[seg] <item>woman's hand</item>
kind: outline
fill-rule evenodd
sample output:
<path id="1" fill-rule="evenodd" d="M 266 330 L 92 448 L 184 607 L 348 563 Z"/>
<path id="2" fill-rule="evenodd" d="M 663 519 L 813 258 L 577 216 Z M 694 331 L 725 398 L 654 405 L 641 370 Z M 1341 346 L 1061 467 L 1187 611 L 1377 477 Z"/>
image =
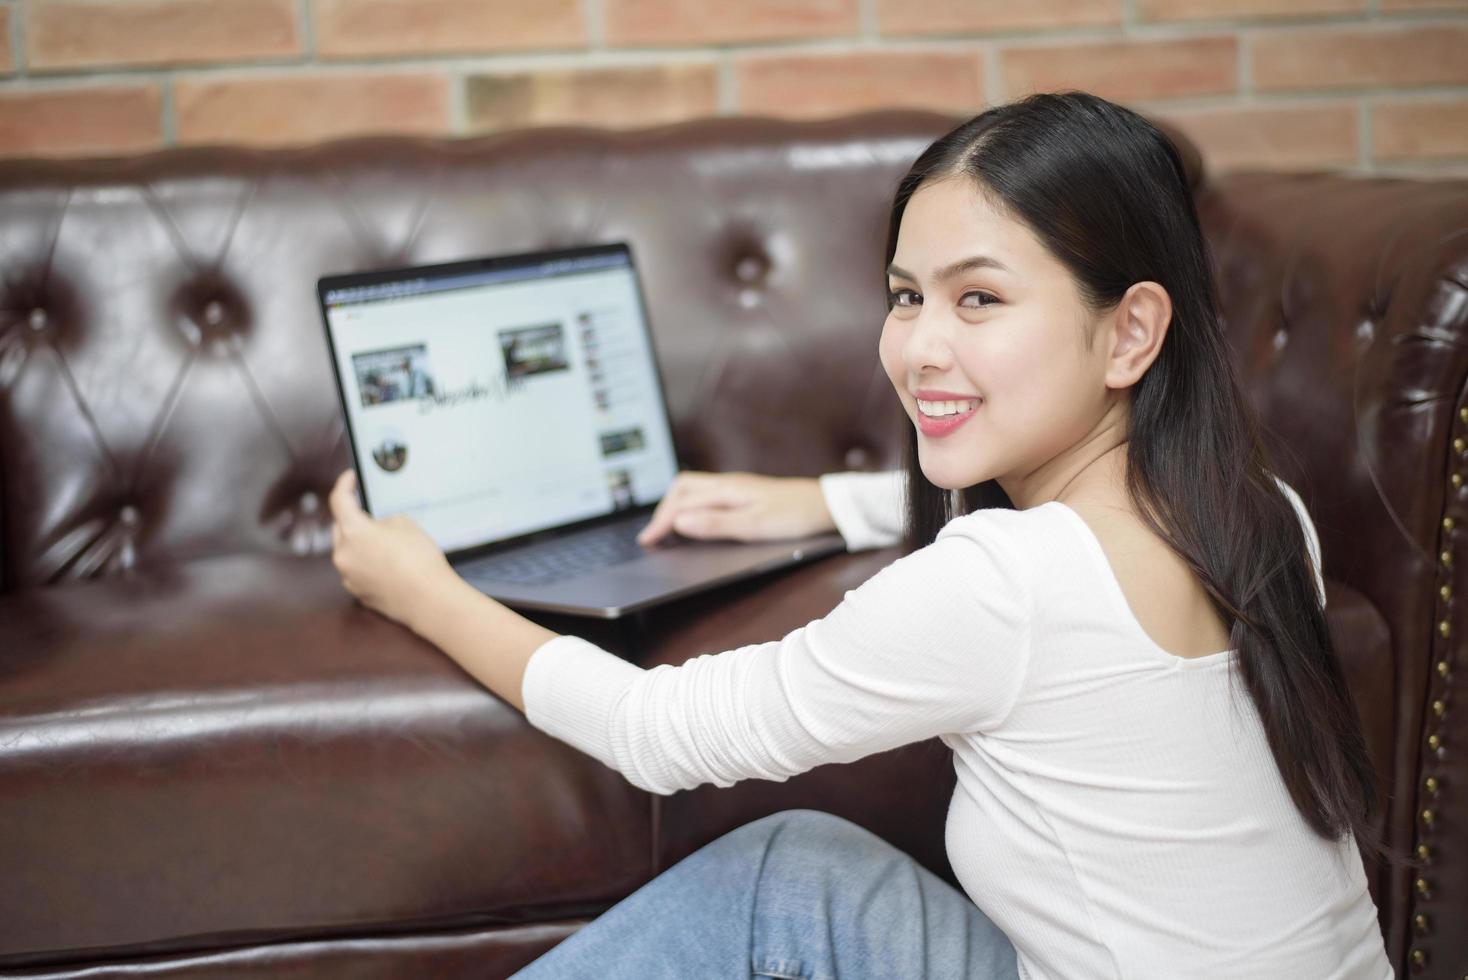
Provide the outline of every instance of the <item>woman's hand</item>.
<path id="1" fill-rule="evenodd" d="M 678 474 L 637 540 L 645 546 L 654 544 L 673 530 L 688 538 L 755 541 L 802 537 L 836 529 L 816 478 L 770 476 L 744 472 L 717 473 L 687 470 Z"/>
<path id="2" fill-rule="evenodd" d="M 413 521 L 403 514 L 375 520 L 362 509 L 356 495 L 356 474 L 350 468 L 339 476 L 328 500 L 334 520 L 332 559 L 347 591 L 369 607 L 414 629 L 413 616 L 420 615 L 426 600 L 439 593 L 457 578 L 439 546 Z"/>

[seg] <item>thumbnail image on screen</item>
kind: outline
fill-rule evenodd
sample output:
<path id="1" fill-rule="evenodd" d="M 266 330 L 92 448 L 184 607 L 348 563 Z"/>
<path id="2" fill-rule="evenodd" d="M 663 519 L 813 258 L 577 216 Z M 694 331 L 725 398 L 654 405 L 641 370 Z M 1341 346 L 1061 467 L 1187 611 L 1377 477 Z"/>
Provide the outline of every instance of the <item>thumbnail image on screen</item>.
<path id="1" fill-rule="evenodd" d="M 644 436 L 640 427 L 635 427 L 628 429 L 600 434 L 601 449 L 603 456 L 610 456 L 618 453 L 641 449 L 645 444 Z"/>
<path id="2" fill-rule="evenodd" d="M 373 447 L 371 452 L 374 462 L 385 472 L 394 473 L 402 469 L 407 461 L 408 447 L 397 432 L 393 432 L 384 435 Z"/>
<path id="3" fill-rule="evenodd" d="M 613 469 L 606 472 L 609 489 L 612 495 L 614 510 L 621 510 L 631 508 L 635 503 L 630 471 L 623 469 Z"/>
<path id="4" fill-rule="evenodd" d="M 427 349 L 425 343 L 409 346 L 359 353 L 351 356 L 358 383 L 362 405 L 368 407 L 406 399 L 429 397 L 435 394 L 436 386 L 428 367 Z"/>
<path id="5" fill-rule="evenodd" d="M 569 370 L 569 366 L 563 329 L 560 322 L 499 331 L 507 378 L 518 378 L 553 371 Z"/>

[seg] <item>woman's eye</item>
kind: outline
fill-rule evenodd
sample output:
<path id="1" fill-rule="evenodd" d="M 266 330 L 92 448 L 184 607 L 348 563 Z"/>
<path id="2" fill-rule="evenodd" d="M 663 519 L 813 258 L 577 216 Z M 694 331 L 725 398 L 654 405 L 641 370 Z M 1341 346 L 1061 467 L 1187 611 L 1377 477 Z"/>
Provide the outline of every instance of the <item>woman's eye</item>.
<path id="1" fill-rule="evenodd" d="M 999 303 L 998 299 L 990 294 L 978 291 L 971 291 L 961 296 L 959 305 L 974 308 L 984 308 Z"/>
<path id="2" fill-rule="evenodd" d="M 888 291 L 889 307 L 914 307 L 922 304 L 922 297 L 912 289 L 897 289 Z"/>

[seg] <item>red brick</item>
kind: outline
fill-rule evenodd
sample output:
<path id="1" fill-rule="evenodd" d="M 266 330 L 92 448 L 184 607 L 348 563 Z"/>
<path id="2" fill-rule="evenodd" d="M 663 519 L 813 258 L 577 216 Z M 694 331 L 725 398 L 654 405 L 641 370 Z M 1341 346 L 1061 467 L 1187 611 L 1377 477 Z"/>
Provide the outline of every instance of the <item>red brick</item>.
<path id="1" fill-rule="evenodd" d="M 877 13 L 880 32 L 891 35 L 943 34 L 947 33 L 988 34 L 1037 29 L 1106 26 L 1120 26 L 1123 18 L 1123 0 L 877 0 Z"/>
<path id="2" fill-rule="evenodd" d="M 717 79 L 714 65 L 700 64 L 476 75 L 467 79 L 467 99 L 471 127 L 477 131 L 498 130 L 538 125 L 579 124 L 621 127 L 646 126 L 711 115 L 717 113 Z"/>
<path id="3" fill-rule="evenodd" d="M 1232 35 L 1169 41 L 1125 41 L 1011 48 L 1001 52 L 1001 67 L 1006 99 L 1032 92 L 1077 88 L 1114 100 L 1157 99 L 1236 92 L 1238 71 L 1238 43 Z"/>
<path id="4" fill-rule="evenodd" d="M 849 36 L 860 31 L 858 0 L 656 0 L 604 0 L 607 42 L 615 46 L 716 44 L 751 41 Z"/>
<path id="5" fill-rule="evenodd" d="M 29 5 L 26 32 L 29 67 L 40 71 L 99 66 L 163 65 L 233 61 L 290 56 L 300 52 L 294 0 L 78 0 L 38 0 Z"/>
<path id="6" fill-rule="evenodd" d="M 162 143 L 161 92 L 157 85 L 76 88 L 0 93 L 0 154 L 7 156 L 63 156 L 124 154 L 155 148 Z"/>
<path id="7" fill-rule="evenodd" d="M 334 75 L 256 78 L 200 78 L 180 80 L 174 89 L 179 143 L 303 144 L 342 136 L 372 134 L 446 134 L 450 128 L 448 78 L 437 74 Z"/>
<path id="8" fill-rule="evenodd" d="M 349 57 L 406 54 L 487 52 L 505 50 L 580 47 L 587 41 L 581 0 L 370 0 L 316 0 L 316 50 L 324 57 Z"/>
<path id="9" fill-rule="evenodd" d="M 1468 97 L 1456 97 L 1444 99 L 1380 102 L 1372 108 L 1372 133 L 1373 155 L 1376 160 L 1427 159 L 1445 157 L 1468 157 Z"/>
<path id="10" fill-rule="evenodd" d="M 1346 88 L 1382 85 L 1468 84 L 1468 26 L 1436 25 L 1403 29 L 1394 27 L 1263 32 L 1252 40 L 1251 61 L 1256 88 L 1265 91 Z"/>
<path id="11" fill-rule="evenodd" d="M 1140 20 L 1161 22 L 1210 20 L 1293 19 L 1363 13 L 1368 9 L 1367 0 L 1137 0 L 1137 15 Z"/>
<path id="12" fill-rule="evenodd" d="M 847 55 L 749 56 L 736 62 L 740 113 L 795 117 L 815 117 L 837 115 L 868 109 L 897 106 L 971 113 L 979 112 L 984 105 L 983 60 L 978 52 L 865 52 Z"/>
<path id="13" fill-rule="evenodd" d="M 1209 172 L 1219 173 L 1242 168 L 1255 168 L 1289 170 L 1342 168 L 1359 164 L 1357 114 L 1354 103 L 1337 103 L 1324 106 L 1231 108 L 1182 111 L 1163 109 L 1156 114 L 1172 122 L 1199 146 Z"/>

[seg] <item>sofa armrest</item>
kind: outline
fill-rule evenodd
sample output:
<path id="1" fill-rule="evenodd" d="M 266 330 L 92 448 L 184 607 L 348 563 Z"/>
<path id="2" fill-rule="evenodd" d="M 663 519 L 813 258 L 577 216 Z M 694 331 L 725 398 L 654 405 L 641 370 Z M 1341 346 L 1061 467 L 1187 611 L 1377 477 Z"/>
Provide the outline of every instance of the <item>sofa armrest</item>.
<path id="1" fill-rule="evenodd" d="M 1433 925 L 1468 920 L 1468 823 L 1463 819 L 1465 772 L 1455 760 L 1468 740 L 1468 715 L 1451 707 L 1468 669 L 1458 635 L 1468 626 L 1460 596 L 1468 585 L 1456 541 L 1468 519 L 1468 388 L 1468 181 L 1359 178 L 1335 173 L 1236 173 L 1212 181 L 1198 193 L 1199 212 L 1215 264 L 1223 319 L 1239 376 L 1259 412 L 1279 474 L 1300 492 L 1319 529 L 1325 575 L 1358 591 L 1385 621 L 1390 684 L 1351 684 L 1370 719 L 1391 718 L 1390 751 L 1373 757 L 1386 781 L 1389 843 L 1403 854 L 1426 849 L 1435 865 L 1419 872 L 1402 864 L 1389 868 L 1378 900 L 1389 954 L 1399 971 L 1429 965 L 1434 969 L 1468 960 L 1468 933 Z"/>

